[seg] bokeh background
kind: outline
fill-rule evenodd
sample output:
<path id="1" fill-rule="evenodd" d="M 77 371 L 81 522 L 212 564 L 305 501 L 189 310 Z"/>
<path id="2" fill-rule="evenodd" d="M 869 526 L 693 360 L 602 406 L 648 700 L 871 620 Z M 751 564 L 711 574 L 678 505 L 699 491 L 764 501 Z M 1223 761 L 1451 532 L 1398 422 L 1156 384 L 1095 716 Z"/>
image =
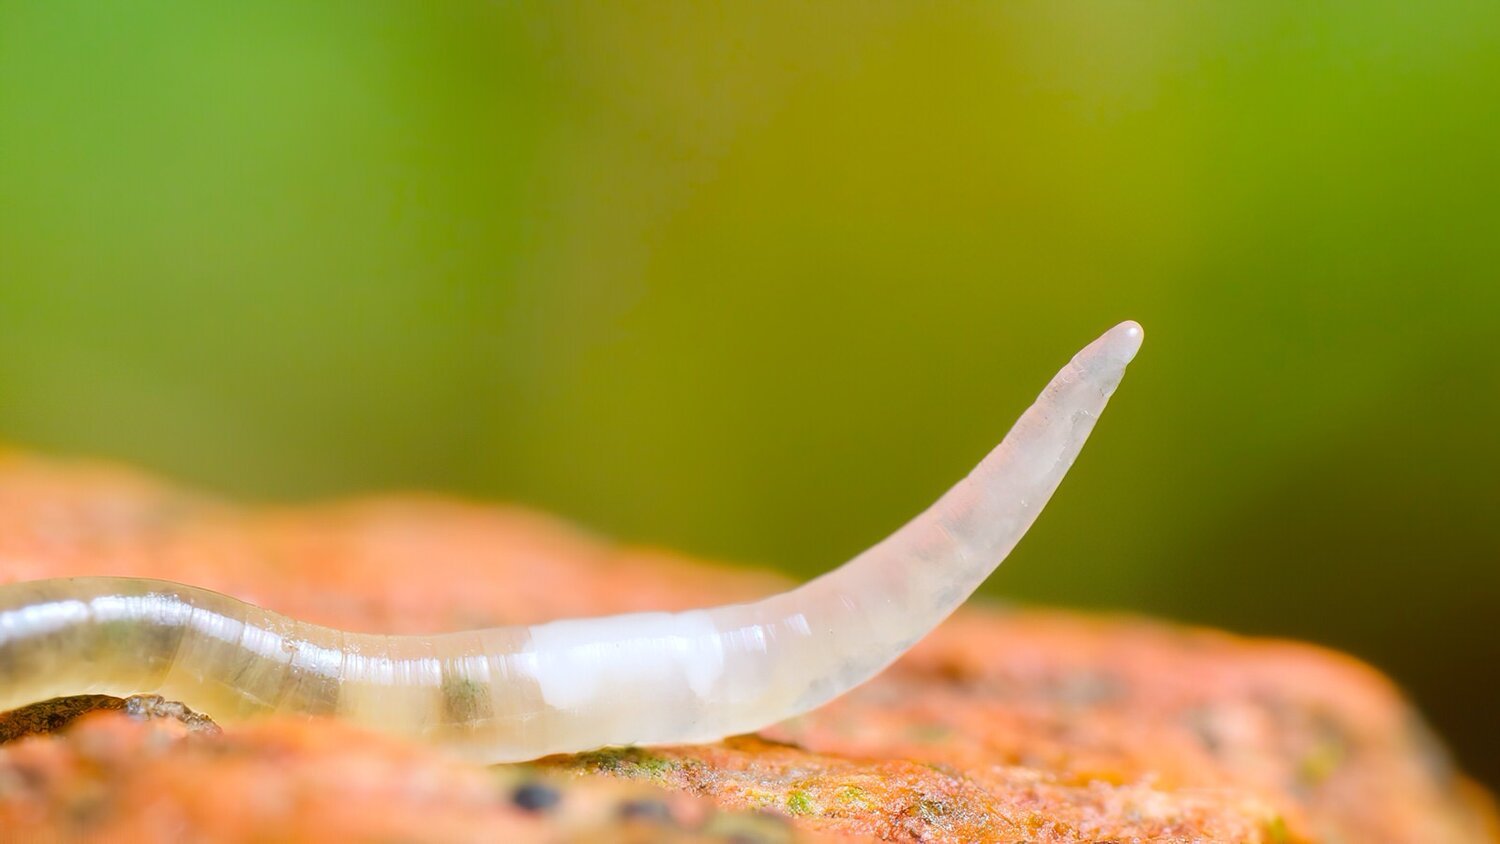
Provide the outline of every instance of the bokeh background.
<path id="1" fill-rule="evenodd" d="M 1140 319 L 1148 344 L 1071 478 L 987 594 L 1009 600 L 1133 611 L 1326 643 L 1368 658 L 1404 683 L 1471 771 L 1500 784 L 1500 282 L 1500 5 L 1462 2 L 1067 3 L 562 3 L 88 2 L 0 0 L 0 437 L 47 450 L 123 458 L 230 494 L 281 501 L 409 486 L 527 503 L 622 538 L 811 575 L 845 559 L 919 510 L 982 456 L 1070 353 L 1118 319 Z"/>

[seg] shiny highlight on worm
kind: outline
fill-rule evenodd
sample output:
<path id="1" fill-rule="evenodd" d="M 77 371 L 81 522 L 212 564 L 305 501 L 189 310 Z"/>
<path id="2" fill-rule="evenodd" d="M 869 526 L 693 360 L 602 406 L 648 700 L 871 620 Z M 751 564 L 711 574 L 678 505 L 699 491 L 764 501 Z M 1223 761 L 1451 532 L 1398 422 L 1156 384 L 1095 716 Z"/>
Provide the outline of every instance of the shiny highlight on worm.
<path id="1" fill-rule="evenodd" d="M 1002 441 L 973 471 L 918 517 L 846 564 L 799 587 L 755 602 L 684 612 L 637 613 L 424 636 L 356 634 L 300 622 L 214 592 L 164 581 L 104 576 L 46 580 L 0 586 L 0 710 L 63 695 L 156 693 L 228 723 L 269 712 L 331 716 L 443 746 L 481 762 L 516 761 L 613 745 L 705 742 L 759 729 L 819 706 L 880 672 L 955 610 L 1004 559 L 1038 515 L 1074 460 L 1143 339 L 1139 325 L 1125 321 L 1082 350 L 1055 377 Z"/>

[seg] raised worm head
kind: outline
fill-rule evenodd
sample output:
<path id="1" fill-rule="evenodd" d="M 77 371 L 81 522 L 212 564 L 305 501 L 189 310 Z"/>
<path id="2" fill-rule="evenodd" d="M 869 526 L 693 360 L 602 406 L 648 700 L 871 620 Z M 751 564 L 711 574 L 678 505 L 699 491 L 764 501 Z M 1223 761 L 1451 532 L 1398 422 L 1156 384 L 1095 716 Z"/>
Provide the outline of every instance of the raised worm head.
<path id="1" fill-rule="evenodd" d="M 161 581 L 98 576 L 0 586 L 0 709 L 70 693 L 159 694 L 226 722 L 270 711 L 340 717 L 383 731 L 425 739 L 485 762 L 513 761 L 610 745 L 703 742 L 762 728 L 816 707 L 877 674 L 954 611 L 1005 558 L 1039 514 L 1074 460 L 1143 339 L 1141 327 L 1125 321 L 1085 347 L 1059 372 L 996 448 L 935 504 L 884 540 L 842 566 L 802 586 L 755 602 L 677 613 L 641 613 L 424 636 L 355 634 L 295 621 L 207 590 Z"/>

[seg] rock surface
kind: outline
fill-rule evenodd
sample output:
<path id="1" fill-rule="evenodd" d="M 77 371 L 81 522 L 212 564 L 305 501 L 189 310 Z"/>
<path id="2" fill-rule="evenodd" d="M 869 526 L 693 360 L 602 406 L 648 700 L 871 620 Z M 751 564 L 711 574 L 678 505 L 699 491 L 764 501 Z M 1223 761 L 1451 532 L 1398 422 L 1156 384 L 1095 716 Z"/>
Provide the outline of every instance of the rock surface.
<path id="1" fill-rule="evenodd" d="M 1351 658 L 1306 645 L 1250 639 L 1136 619 L 973 607 L 961 612 L 874 682 L 804 718 L 711 746 L 614 749 L 489 770 L 327 721 L 270 720 L 214 732 L 135 710 L 79 714 L 77 701 L 25 721 L 61 731 L 0 745 L 0 828 L 35 840 L 624 840 L 782 841 L 857 838 L 921 841 L 1083 842 L 1500 842 L 1489 798 L 1453 771 L 1442 748 L 1388 680 Z M 151 576 L 209 587 L 297 617 L 354 630 L 411 633 L 648 609 L 676 609 L 757 597 L 787 585 L 771 574 L 701 563 L 665 552 L 615 547 L 537 513 L 429 497 L 387 497 L 293 509 L 243 509 L 121 468 L 0 453 L 0 582 L 83 574 Z"/>

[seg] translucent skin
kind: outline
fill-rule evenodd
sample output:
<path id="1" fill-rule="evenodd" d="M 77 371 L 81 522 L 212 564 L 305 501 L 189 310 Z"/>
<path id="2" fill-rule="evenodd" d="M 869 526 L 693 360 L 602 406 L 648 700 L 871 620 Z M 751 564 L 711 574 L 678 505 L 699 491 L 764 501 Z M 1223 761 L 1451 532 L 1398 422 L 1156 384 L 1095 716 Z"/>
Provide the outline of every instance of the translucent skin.
<path id="1" fill-rule="evenodd" d="M 1073 462 L 1143 339 L 1139 325 L 1126 321 L 1075 355 L 980 465 L 923 513 L 885 540 L 839 568 L 795 589 L 751 603 L 678 613 L 642 613 L 425 636 L 355 634 L 299 622 L 210 591 L 164 581 L 103 577 L 48 580 L 0 586 L 0 710 L 63 695 L 156 693 L 227 723 L 273 712 L 335 717 L 443 746 L 480 762 L 517 761 L 611 745 L 701 742 L 752 731 L 810 710 L 877 674 L 956 609 L 1004 559 L 1035 519 Z"/>

